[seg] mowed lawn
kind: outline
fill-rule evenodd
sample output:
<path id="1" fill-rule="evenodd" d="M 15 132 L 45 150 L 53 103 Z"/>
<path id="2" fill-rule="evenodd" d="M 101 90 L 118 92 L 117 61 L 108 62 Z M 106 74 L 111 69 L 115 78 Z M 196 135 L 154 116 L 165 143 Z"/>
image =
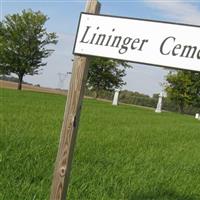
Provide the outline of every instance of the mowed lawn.
<path id="1" fill-rule="evenodd" d="M 152 110 L 148 109 L 122 105 L 115 107 L 109 103 L 93 100 L 86 99 L 84 101 L 79 130 L 75 151 L 68 197 L 71 200 L 200 200 L 200 121 L 196 120 L 191 116 L 185 116 L 174 113 L 166 113 L 157 114 Z M 59 138 L 66 98 L 60 95 L 0 89 L 0 200 L 48 200 L 49 196 L 52 176 Z"/>

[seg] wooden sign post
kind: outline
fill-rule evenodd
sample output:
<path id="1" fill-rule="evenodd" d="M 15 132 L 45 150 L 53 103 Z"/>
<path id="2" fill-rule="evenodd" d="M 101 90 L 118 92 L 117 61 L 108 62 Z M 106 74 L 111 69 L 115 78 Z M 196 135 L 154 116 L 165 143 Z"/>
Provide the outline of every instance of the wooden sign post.
<path id="1" fill-rule="evenodd" d="M 75 56 L 70 84 L 64 116 L 64 119 L 61 132 L 59 147 L 56 160 L 54 173 L 52 185 L 51 192 L 50 200 L 65 200 L 67 196 L 67 190 L 69 182 L 71 164 L 72 162 L 73 154 L 76 138 L 77 133 L 80 114 L 84 92 L 87 77 L 89 61 L 89 57 L 81 56 Z M 98 14 L 100 11 L 100 3 L 95 0 L 88 0 L 87 2 L 85 11 L 88 13 Z"/>

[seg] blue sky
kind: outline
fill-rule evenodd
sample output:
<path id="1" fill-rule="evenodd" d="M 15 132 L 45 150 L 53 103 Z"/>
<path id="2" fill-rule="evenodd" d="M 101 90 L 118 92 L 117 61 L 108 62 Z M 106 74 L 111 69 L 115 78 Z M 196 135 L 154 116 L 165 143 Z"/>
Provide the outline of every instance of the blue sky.
<path id="1" fill-rule="evenodd" d="M 50 17 L 50 18 L 46 25 L 49 32 L 56 32 L 59 37 L 59 42 L 55 47 L 55 51 L 52 56 L 47 59 L 47 66 L 43 67 L 42 73 L 40 75 L 30 76 L 26 76 L 24 80 L 36 84 L 48 87 L 61 87 L 68 88 L 69 75 L 63 86 L 59 83 L 58 73 L 66 73 L 72 70 L 72 61 L 73 57 L 72 52 L 73 45 L 80 12 L 84 11 L 85 4 L 85 0 L 73 1 L 62 0 L 58 1 L 52 0 L 44 1 L 34 0 L 36 1 L 24 0 L 18 0 L 14 1 L 8 0 L 0 0 L 1 4 L 0 15 L 2 20 L 5 15 L 20 12 L 21 10 L 30 8 L 35 11 L 41 11 Z M 100 0 L 101 6 L 101 13 L 105 14 L 132 17 L 167 21 L 194 24 L 200 24 L 200 1 L 166 0 L 128 0 L 130 1 L 122 0 Z M 162 89 L 161 85 L 164 81 L 164 77 L 168 72 L 168 70 L 156 67 L 136 64 L 133 63 L 133 69 L 127 70 L 127 75 L 124 79 L 128 84 L 123 88 L 129 90 L 136 91 L 151 95 L 154 93 L 159 93 Z"/>

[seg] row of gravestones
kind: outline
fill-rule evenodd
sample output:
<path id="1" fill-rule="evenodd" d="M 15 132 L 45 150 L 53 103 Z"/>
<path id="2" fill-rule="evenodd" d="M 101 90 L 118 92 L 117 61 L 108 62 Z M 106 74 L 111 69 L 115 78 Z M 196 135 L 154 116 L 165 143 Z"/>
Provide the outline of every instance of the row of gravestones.
<path id="1" fill-rule="evenodd" d="M 163 95 L 164 94 L 160 93 L 157 105 L 155 112 L 157 113 L 161 113 L 162 111 L 162 101 Z M 112 105 L 116 105 L 114 106 L 118 105 L 118 99 L 120 90 L 118 89 L 116 89 L 115 92 L 113 100 Z M 200 114 L 198 113 L 196 113 L 195 118 L 196 119 L 200 120 Z"/>

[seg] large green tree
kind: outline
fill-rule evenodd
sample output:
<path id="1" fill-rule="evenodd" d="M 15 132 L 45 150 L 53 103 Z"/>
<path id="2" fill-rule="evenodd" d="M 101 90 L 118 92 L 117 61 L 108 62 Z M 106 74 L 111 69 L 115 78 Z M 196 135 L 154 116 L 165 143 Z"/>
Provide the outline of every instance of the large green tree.
<path id="1" fill-rule="evenodd" d="M 111 91 L 115 89 L 115 88 L 119 88 L 124 85 L 125 85 L 125 83 L 122 78 L 126 75 L 126 68 L 130 68 L 131 67 L 127 62 L 114 60 L 112 59 L 95 57 L 91 60 L 89 68 L 87 84 L 88 88 L 91 88 L 95 93 L 95 97 L 98 98 L 99 94 L 99 92 L 103 90 L 107 91 Z"/>
<path id="2" fill-rule="evenodd" d="M 171 72 L 167 75 L 166 79 L 168 83 L 167 84 L 165 88 L 167 93 L 168 97 L 178 105 L 179 109 L 179 110 L 182 114 L 184 112 L 184 108 L 186 105 L 190 105 L 198 107 L 200 106 L 200 73 L 180 70 L 180 71 L 175 72 Z"/>
<path id="3" fill-rule="evenodd" d="M 187 72 L 187 74 L 189 78 L 191 81 L 190 89 L 189 91 L 190 99 L 191 99 L 189 103 L 190 105 L 200 108 L 200 72 Z"/>
<path id="4" fill-rule="evenodd" d="M 18 85 L 18 89 L 21 89 L 24 75 L 31 75 L 38 74 L 39 68 L 46 65 L 44 59 L 51 55 L 54 50 L 52 48 L 49 44 L 56 44 L 57 42 L 55 33 L 51 33 L 47 32 L 46 27 L 44 26 L 46 22 L 49 18 L 45 15 L 39 11 L 35 12 L 31 10 L 23 10 L 22 13 L 15 14 L 11 15 L 7 15 L 4 20 L 0 24 L 0 73 L 7 74 L 14 73 L 18 76 L 19 80 Z"/>

